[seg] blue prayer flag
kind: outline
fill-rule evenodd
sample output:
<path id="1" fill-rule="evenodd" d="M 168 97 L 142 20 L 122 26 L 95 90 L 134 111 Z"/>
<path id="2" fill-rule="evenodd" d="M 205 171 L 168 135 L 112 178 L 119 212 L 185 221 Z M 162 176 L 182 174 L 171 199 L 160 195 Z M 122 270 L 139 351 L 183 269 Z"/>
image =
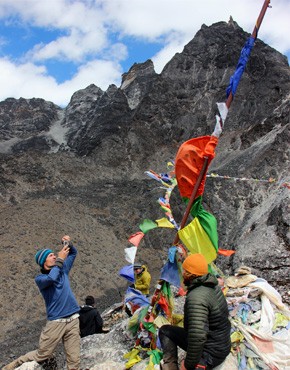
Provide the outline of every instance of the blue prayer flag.
<path id="1" fill-rule="evenodd" d="M 168 283 L 173 285 L 177 287 L 180 287 L 180 278 L 178 270 L 178 268 L 176 260 L 172 263 L 169 261 L 165 264 L 161 270 L 161 275 L 160 279 L 168 282 Z"/>
<path id="2" fill-rule="evenodd" d="M 234 96 L 238 86 L 240 80 L 250 56 L 251 51 L 255 41 L 255 38 L 251 37 L 247 40 L 247 41 L 241 52 L 240 58 L 237 65 L 236 70 L 230 79 L 230 82 L 226 90 L 226 96 L 228 97 L 231 92 L 233 96 Z"/>
<path id="3" fill-rule="evenodd" d="M 133 265 L 131 264 L 132 265 L 127 265 L 120 269 L 119 271 L 119 275 L 123 277 L 129 281 L 129 282 L 134 283 L 134 274 Z"/>

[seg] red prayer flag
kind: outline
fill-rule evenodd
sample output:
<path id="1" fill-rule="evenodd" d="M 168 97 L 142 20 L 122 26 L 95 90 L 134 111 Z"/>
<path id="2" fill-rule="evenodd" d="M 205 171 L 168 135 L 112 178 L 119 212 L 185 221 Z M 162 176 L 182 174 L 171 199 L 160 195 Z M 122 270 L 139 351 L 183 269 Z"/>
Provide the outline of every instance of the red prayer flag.
<path id="1" fill-rule="evenodd" d="M 138 232 L 134 234 L 129 237 L 128 241 L 132 244 L 137 247 L 139 246 L 140 242 L 144 236 L 145 234 L 142 232 Z"/>

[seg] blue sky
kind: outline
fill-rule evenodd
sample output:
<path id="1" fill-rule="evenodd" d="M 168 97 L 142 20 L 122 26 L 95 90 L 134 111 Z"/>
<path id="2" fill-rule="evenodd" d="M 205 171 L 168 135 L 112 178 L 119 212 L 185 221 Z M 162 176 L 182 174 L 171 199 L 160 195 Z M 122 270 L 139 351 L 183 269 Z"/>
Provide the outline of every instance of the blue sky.
<path id="1" fill-rule="evenodd" d="M 51 101 L 61 106 L 66 106 L 74 92 L 84 88 L 92 83 L 104 90 L 112 83 L 120 87 L 122 73 L 127 72 L 135 62 L 140 63 L 152 58 L 156 72 L 160 73 L 166 63 L 190 41 L 203 24 L 210 25 L 219 21 L 228 21 L 230 16 L 246 31 L 251 33 L 263 4 L 265 0 L 109 0 L 0 0 L 0 102 L 8 97 L 41 98 Z M 258 35 L 263 41 L 290 58 L 290 27 L 289 23 L 290 0 L 271 0 L 271 7 L 267 11 Z"/>

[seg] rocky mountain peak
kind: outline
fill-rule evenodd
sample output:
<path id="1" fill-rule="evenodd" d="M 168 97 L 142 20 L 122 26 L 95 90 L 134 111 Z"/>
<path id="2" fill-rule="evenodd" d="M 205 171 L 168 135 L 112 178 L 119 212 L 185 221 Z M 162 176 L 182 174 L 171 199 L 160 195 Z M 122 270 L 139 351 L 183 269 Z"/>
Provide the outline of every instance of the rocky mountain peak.
<path id="1" fill-rule="evenodd" d="M 152 61 L 150 60 L 145 61 L 147 62 L 141 63 L 134 63 L 132 67 L 130 68 L 128 72 L 122 74 L 122 78 L 121 89 L 125 89 L 132 81 L 139 77 L 143 77 L 145 76 L 147 77 L 155 74 L 154 66 Z"/>
<path id="2" fill-rule="evenodd" d="M 150 60 L 148 60 L 144 63 L 136 63 L 132 66 L 128 72 L 123 74 L 122 77 L 121 89 L 124 91 L 127 97 L 129 106 L 131 109 L 135 109 L 139 104 L 142 99 L 150 90 L 157 76 L 156 71 L 155 73 L 153 62 Z"/>
<path id="3" fill-rule="evenodd" d="M 25 139 L 32 135 L 39 135 L 39 133 L 47 131 L 49 129 L 51 122 L 56 120 L 61 109 L 51 102 L 48 102 L 42 99 L 37 98 L 29 99 L 20 98 L 20 99 L 9 98 L 4 101 L 0 102 L 0 116 L 1 134 L 0 138 L 2 142 L 17 136 L 20 139 Z"/>

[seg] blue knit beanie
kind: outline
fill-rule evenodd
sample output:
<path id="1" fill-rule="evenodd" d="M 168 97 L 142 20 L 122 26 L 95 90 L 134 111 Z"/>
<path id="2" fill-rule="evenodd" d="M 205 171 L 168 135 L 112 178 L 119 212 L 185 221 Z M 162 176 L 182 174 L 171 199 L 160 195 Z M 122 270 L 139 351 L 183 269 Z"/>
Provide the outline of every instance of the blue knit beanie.
<path id="1" fill-rule="evenodd" d="M 39 264 L 42 269 L 45 262 L 48 255 L 54 252 L 50 249 L 43 249 L 41 250 L 40 250 L 36 253 L 35 258 L 36 263 Z"/>

